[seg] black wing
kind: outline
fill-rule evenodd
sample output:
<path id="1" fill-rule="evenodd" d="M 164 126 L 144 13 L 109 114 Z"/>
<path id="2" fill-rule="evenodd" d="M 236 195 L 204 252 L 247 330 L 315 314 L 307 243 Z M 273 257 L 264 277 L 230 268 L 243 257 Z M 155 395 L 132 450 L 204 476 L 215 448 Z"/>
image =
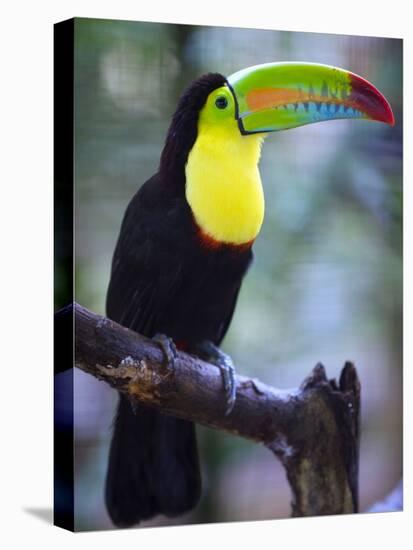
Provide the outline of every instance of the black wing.
<path id="1" fill-rule="evenodd" d="M 182 266 L 170 246 L 163 242 L 160 226 L 165 223 L 166 213 L 162 211 L 160 202 L 152 199 L 155 183 L 149 180 L 138 192 L 131 201 L 125 214 L 113 259 L 111 275 L 106 302 L 106 308 L 108 317 L 125 326 L 147 336 L 153 336 L 157 329 L 157 318 L 167 303 L 175 288 L 179 283 Z"/>
<path id="2" fill-rule="evenodd" d="M 241 287 L 242 280 L 240 282 L 234 293 L 232 303 L 230 309 L 229 307 L 228 313 L 221 326 L 220 329 L 219 335 L 217 339 L 214 343 L 215 345 L 220 346 L 221 342 L 225 337 L 231 323 L 234 313 L 238 298 Z"/>
<path id="3" fill-rule="evenodd" d="M 108 511 L 114 523 L 120 526 L 129 526 L 160 513 L 170 516 L 179 515 L 194 507 L 200 496 L 201 484 L 194 425 L 188 421 L 165 416 L 141 403 L 135 412 L 124 396 L 120 398 L 110 450 L 105 492 L 105 498 Z M 114 255 L 106 305 L 108 317 L 131 329 L 150 337 L 158 331 L 158 319 L 174 294 L 181 278 L 182 266 L 174 246 L 168 220 L 168 212 L 171 205 L 160 192 L 155 176 L 139 190 L 127 208 Z"/>

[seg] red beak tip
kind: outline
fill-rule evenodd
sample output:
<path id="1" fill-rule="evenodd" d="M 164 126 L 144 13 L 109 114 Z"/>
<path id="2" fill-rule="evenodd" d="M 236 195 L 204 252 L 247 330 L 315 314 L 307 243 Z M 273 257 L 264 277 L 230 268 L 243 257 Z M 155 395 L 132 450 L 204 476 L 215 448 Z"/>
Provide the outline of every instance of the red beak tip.
<path id="1" fill-rule="evenodd" d="M 367 113 L 374 120 L 386 123 L 393 127 L 395 124 L 395 119 L 390 104 L 382 93 L 372 84 L 363 78 L 351 72 L 352 95 L 357 102 L 359 102 L 361 110 Z"/>
<path id="2" fill-rule="evenodd" d="M 394 127 L 396 123 L 394 115 L 389 105 L 388 106 L 387 111 L 384 117 L 379 120 L 391 126 L 392 127 Z"/>

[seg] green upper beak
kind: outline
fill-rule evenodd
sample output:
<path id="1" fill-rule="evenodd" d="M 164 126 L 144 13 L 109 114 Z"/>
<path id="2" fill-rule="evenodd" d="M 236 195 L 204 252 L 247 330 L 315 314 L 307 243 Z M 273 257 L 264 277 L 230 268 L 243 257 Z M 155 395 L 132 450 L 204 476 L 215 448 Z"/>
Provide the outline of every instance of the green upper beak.
<path id="1" fill-rule="evenodd" d="M 394 118 L 391 107 L 385 97 L 368 81 L 346 70 L 322 64 L 286 62 L 288 63 L 271 63 L 250 67 L 233 74 L 226 80 L 234 96 L 236 104 L 236 115 L 241 133 L 246 134 L 277 131 L 326 120 L 355 118 L 380 121 L 394 126 Z"/>

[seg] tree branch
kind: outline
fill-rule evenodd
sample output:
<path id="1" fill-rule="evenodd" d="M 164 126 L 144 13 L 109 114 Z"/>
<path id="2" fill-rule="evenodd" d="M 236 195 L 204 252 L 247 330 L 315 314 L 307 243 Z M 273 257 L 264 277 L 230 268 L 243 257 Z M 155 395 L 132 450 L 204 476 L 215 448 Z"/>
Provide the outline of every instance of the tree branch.
<path id="1" fill-rule="evenodd" d="M 229 416 L 224 416 L 225 402 L 220 371 L 217 367 L 180 351 L 173 369 L 165 368 L 163 352 L 159 344 L 75 304 L 75 366 L 134 398 L 159 410 L 163 413 L 183 418 L 264 444 L 284 465 L 292 491 L 292 512 L 294 516 L 349 513 L 358 511 L 358 473 L 360 386 L 355 367 L 347 361 L 342 371 L 339 382 L 327 379 L 324 367 L 319 363 L 298 389 L 289 391 L 275 389 L 253 379 L 241 376 L 236 376 L 237 392 L 235 407 Z"/>

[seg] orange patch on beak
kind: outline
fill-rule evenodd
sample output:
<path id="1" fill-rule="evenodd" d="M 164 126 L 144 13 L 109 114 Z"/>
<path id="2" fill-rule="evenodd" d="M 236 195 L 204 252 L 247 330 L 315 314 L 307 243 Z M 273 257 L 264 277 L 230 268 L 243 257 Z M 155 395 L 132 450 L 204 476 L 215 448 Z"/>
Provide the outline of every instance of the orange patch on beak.
<path id="1" fill-rule="evenodd" d="M 302 93 L 297 90 L 285 88 L 268 88 L 266 89 L 259 89 L 250 91 L 246 97 L 248 106 L 252 111 L 256 111 L 264 109 L 276 107 L 305 100 Z"/>
<path id="2" fill-rule="evenodd" d="M 308 94 L 304 94 L 301 90 L 284 88 L 269 88 L 264 89 L 251 90 L 246 97 L 248 106 L 252 111 L 256 111 L 273 108 L 289 104 L 293 104 L 306 102 L 325 103 L 335 105 L 339 104 L 349 108 L 361 108 L 349 95 L 346 99 L 329 95 L 328 97 L 314 93 Z"/>

